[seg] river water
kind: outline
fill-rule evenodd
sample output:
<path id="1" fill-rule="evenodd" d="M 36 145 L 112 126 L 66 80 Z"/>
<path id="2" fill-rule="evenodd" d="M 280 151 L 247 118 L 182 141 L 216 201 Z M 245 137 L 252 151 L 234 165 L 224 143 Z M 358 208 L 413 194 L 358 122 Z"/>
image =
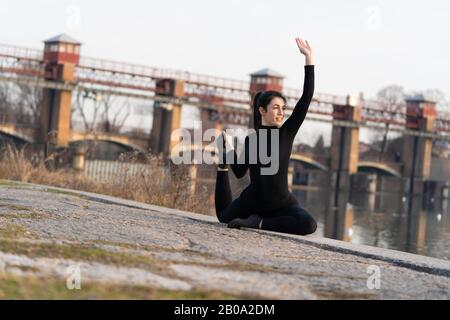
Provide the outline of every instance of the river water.
<path id="1" fill-rule="evenodd" d="M 316 219 L 318 223 L 317 235 L 353 243 L 386 248 L 450 260 L 450 231 L 449 206 L 448 199 L 444 202 L 437 201 L 424 205 L 422 197 L 413 197 L 412 201 L 411 210 L 408 210 L 409 200 L 404 195 L 392 193 L 359 193 L 339 192 L 336 203 L 335 193 L 329 190 L 309 191 L 294 188 L 293 192 L 302 206 L 306 208 Z"/>

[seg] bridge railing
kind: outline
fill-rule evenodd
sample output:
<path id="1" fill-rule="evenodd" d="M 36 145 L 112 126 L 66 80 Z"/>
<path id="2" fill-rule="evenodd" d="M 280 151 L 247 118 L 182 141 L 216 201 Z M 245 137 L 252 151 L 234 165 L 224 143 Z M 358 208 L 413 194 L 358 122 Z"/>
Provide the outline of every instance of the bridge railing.
<path id="1" fill-rule="evenodd" d="M 241 80 L 196 73 L 181 70 L 161 68 L 82 56 L 76 72 L 78 81 L 112 87 L 126 87 L 139 90 L 154 90 L 154 80 L 164 78 L 178 79 L 186 82 L 186 96 L 197 97 L 205 102 L 223 99 L 225 105 L 247 108 L 250 101 L 250 96 L 249 92 L 250 82 Z M 42 77 L 43 51 L 38 49 L 0 44 L 0 71 L 25 76 Z M 406 113 L 405 107 L 399 110 L 389 110 L 377 100 L 363 99 L 361 103 L 363 108 L 362 121 L 376 123 L 391 123 L 395 125 L 405 125 Z M 315 93 L 313 100 L 317 105 L 342 105 L 347 103 L 348 96 L 343 96 L 321 93 Z M 435 127 L 437 131 L 450 132 L 450 113 L 438 109 Z M 293 107 L 295 103 L 300 97 L 302 93 L 299 88 L 285 88 L 283 91 L 289 100 L 288 107 Z M 317 110 L 313 107 L 310 112 L 331 116 L 330 109 Z"/>
<path id="2" fill-rule="evenodd" d="M 36 49 L 32 48 L 16 46 L 8 45 L 4 44 L 0 44 L 0 56 L 22 58 L 34 60 L 42 60 L 43 58 L 43 50 Z"/>
<path id="3" fill-rule="evenodd" d="M 114 73 L 125 74 L 141 77 L 148 77 L 154 79 L 162 79 L 167 78 L 181 80 L 191 84 L 230 89 L 232 90 L 249 91 L 249 82 L 228 78 L 195 73 L 182 70 L 163 68 L 159 68 L 136 64 L 126 63 L 117 61 L 101 59 L 91 57 L 81 56 L 78 68 L 87 68 Z"/>

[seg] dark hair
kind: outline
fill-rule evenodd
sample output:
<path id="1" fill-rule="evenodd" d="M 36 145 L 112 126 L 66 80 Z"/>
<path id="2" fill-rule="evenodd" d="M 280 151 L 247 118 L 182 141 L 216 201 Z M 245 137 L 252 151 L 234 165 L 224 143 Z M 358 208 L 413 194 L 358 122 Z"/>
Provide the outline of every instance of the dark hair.
<path id="1" fill-rule="evenodd" d="M 255 95 L 253 103 L 253 120 L 254 128 L 256 129 L 260 128 L 262 124 L 262 120 L 261 115 L 259 111 L 259 107 L 263 107 L 267 112 L 267 108 L 273 98 L 278 97 L 284 100 L 285 104 L 286 103 L 286 99 L 280 92 L 276 91 L 270 91 L 272 90 L 269 91 L 259 92 Z"/>

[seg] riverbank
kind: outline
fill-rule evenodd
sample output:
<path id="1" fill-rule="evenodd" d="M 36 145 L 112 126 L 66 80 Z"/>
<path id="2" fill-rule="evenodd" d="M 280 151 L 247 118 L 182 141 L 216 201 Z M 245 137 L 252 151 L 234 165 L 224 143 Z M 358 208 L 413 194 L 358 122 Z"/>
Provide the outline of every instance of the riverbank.
<path id="1" fill-rule="evenodd" d="M 86 192 L 3 180 L 0 184 L 0 298 L 61 298 L 65 299 L 92 298 L 142 298 L 147 299 L 170 298 L 197 298 L 222 299 L 245 298 L 290 299 L 450 299 L 450 261 L 443 260 L 391 250 L 359 245 L 313 236 L 302 237 L 257 230 L 241 230 L 229 229 L 212 217 Z M 77 291 L 75 279 L 79 279 L 81 289 Z"/>

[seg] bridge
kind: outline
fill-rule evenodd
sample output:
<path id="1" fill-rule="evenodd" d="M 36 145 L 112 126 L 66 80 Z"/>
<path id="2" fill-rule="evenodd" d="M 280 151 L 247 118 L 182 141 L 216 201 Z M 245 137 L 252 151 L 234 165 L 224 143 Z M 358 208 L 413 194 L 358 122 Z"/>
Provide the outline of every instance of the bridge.
<path id="1" fill-rule="evenodd" d="M 141 137 L 129 135 L 106 132 L 95 132 L 71 131 L 70 135 L 69 144 L 82 141 L 102 141 L 115 144 L 121 146 L 124 150 L 133 151 L 145 152 L 148 142 L 146 137 Z M 39 143 L 40 129 L 41 128 L 18 127 L 13 123 L 0 123 L 0 135 L 10 138 L 16 145 L 33 144 Z"/>
<path id="2" fill-rule="evenodd" d="M 286 95 L 288 107 L 295 105 L 301 95 L 301 90 L 283 87 L 283 76 L 269 69 L 263 69 L 252 74 L 249 81 L 245 81 L 195 73 L 189 71 L 158 68 L 83 56 L 81 54 L 81 43 L 67 35 L 63 34 L 44 41 L 44 50 L 0 44 L 0 81 L 43 89 L 43 101 L 39 111 L 39 123 L 15 123 L 5 115 L 0 115 L 0 134 L 22 143 L 44 144 L 48 142 L 50 132 L 56 132 L 56 146 L 66 148 L 73 142 L 91 140 L 104 141 L 116 144 L 130 150 L 150 151 L 169 155 L 175 144 L 170 134 L 181 126 L 181 111 L 184 104 L 199 108 L 203 129 L 215 128 L 219 130 L 235 125 L 247 127 L 251 126 L 251 100 L 258 91 L 277 90 Z M 327 123 L 332 126 L 330 155 L 328 159 L 317 160 L 314 156 L 293 152 L 292 161 L 304 164 L 308 168 L 349 176 L 358 172 L 376 172 L 397 177 L 414 177 L 421 180 L 429 179 L 432 141 L 436 139 L 450 141 L 450 114 L 436 110 L 436 103 L 421 96 L 408 98 L 404 108 L 391 112 L 381 102 L 350 95 L 340 96 L 317 92 L 314 96 L 306 120 Z M 80 132 L 72 129 L 71 117 L 75 92 L 98 95 L 108 95 L 153 101 L 153 121 L 150 137 L 135 137 L 107 132 Z M 403 141 L 400 163 L 360 160 L 359 141 L 359 132 L 362 127 L 382 131 L 388 123 L 390 131 L 402 133 Z M 418 158 L 413 169 L 411 161 L 414 157 Z"/>
<path id="3" fill-rule="evenodd" d="M 93 132 L 71 131 L 71 135 L 69 140 L 69 144 L 84 141 L 101 141 L 115 144 L 120 146 L 127 151 L 131 151 L 146 152 L 148 141 L 146 137 L 139 137 L 122 134 L 118 134 L 105 132 Z M 11 123 L 0 123 L 0 135 L 7 136 L 14 141 L 18 145 L 38 143 L 39 135 L 40 131 L 39 128 L 18 127 Z M 378 172 L 385 175 L 389 175 L 397 177 L 401 177 L 401 165 L 391 162 L 387 162 L 381 163 L 375 160 L 371 161 L 358 161 L 358 171 Z M 291 155 L 291 161 L 300 163 L 308 169 L 316 170 L 329 171 L 328 158 L 320 157 L 314 154 L 308 153 L 293 152 Z M 195 147 L 190 147 L 189 151 L 195 150 Z M 208 148 L 202 147 L 202 151 Z"/>

